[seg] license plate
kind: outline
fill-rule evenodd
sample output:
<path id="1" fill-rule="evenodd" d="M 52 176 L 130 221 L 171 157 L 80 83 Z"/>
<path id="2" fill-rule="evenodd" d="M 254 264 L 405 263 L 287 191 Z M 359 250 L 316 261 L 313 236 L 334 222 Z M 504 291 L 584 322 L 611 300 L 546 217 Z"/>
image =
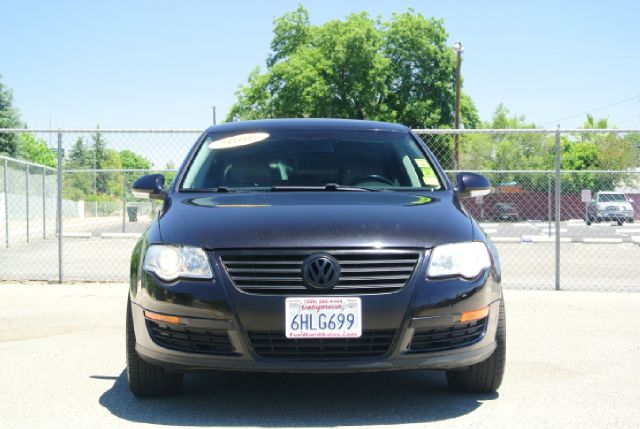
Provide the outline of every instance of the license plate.
<path id="1" fill-rule="evenodd" d="M 285 309 L 286 337 L 299 339 L 310 338 L 356 338 L 361 336 L 362 332 L 361 305 L 361 299 L 357 297 L 293 297 L 285 300 Z"/>

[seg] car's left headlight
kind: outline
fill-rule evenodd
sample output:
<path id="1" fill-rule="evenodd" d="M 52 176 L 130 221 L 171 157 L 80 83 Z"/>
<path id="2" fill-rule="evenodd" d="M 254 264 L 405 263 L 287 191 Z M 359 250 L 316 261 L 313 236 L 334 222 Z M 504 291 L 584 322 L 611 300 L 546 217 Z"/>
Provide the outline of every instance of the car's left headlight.
<path id="1" fill-rule="evenodd" d="M 200 248 L 190 246 L 166 245 L 155 244 L 149 246 L 146 250 L 143 267 L 145 271 L 153 273 L 163 280 L 168 281 L 172 281 L 180 278 L 211 279 L 213 276 L 210 264 L 207 256 L 204 250 Z"/>
<path id="2" fill-rule="evenodd" d="M 482 271 L 491 265 L 491 260 L 488 249 L 483 242 L 464 242 L 437 246 L 432 250 L 427 271 L 427 277 L 432 278 L 437 278 L 458 276 L 471 279 L 477 277 Z"/>

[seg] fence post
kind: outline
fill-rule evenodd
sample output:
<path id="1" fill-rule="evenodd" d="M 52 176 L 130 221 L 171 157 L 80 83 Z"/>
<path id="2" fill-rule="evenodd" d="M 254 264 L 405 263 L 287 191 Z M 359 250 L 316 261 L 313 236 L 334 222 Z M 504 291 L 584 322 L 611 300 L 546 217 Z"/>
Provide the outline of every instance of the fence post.
<path id="1" fill-rule="evenodd" d="M 547 195 L 548 215 L 548 235 L 550 238 L 551 234 L 552 211 L 551 204 L 552 200 L 551 195 L 551 175 L 549 175 L 548 178 L 548 191 Z"/>
<path id="2" fill-rule="evenodd" d="M 58 240 L 58 282 L 63 283 L 63 211 L 62 184 L 62 165 L 63 161 L 62 146 L 62 134 L 60 130 L 58 130 L 57 135 L 57 208 L 57 218 Z"/>
<path id="3" fill-rule="evenodd" d="M 43 240 L 46 239 L 46 170 L 44 166 L 42 169 L 42 211 L 43 215 L 42 218 L 43 236 Z"/>
<path id="4" fill-rule="evenodd" d="M 561 208 L 561 156 L 560 133 L 559 124 L 555 136 L 555 230 L 555 289 L 560 291 L 560 230 Z"/>
<path id="5" fill-rule="evenodd" d="M 25 178 L 26 180 L 26 200 L 25 198 L 26 206 L 26 242 L 29 243 L 30 239 L 30 227 L 29 229 L 30 223 L 30 206 L 29 202 L 30 192 L 29 169 L 29 165 L 27 165 L 25 170 L 26 174 Z"/>
<path id="6" fill-rule="evenodd" d="M 8 162 L 5 158 L 4 163 L 4 168 L 3 172 L 4 180 L 4 199 L 5 221 L 5 244 L 8 249 L 9 245 L 9 212 L 8 207 L 9 203 L 8 188 Z"/>
<path id="7" fill-rule="evenodd" d="M 122 192 L 123 190 L 122 196 L 123 206 L 122 204 L 123 209 L 122 210 L 122 230 L 123 234 L 125 232 L 126 224 L 125 218 L 126 216 L 126 174 L 127 173 L 123 172 L 123 183 Z"/>

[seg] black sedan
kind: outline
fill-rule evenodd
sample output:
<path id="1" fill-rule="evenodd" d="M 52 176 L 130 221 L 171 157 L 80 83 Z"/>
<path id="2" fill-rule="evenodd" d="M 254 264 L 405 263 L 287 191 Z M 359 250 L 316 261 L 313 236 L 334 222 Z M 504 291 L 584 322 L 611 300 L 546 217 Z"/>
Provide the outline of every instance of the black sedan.
<path id="1" fill-rule="evenodd" d="M 498 203 L 494 205 L 492 219 L 496 221 L 510 221 L 514 222 L 518 221 L 520 217 L 518 212 L 514 204 L 508 203 Z"/>
<path id="2" fill-rule="evenodd" d="M 500 386 L 505 366 L 505 319 L 499 260 L 495 247 L 461 205 L 460 199 L 488 194 L 491 185 L 483 176 L 460 172 L 452 185 L 426 144 L 405 126 L 371 121 L 298 119 L 228 123 L 208 129 L 193 146 L 168 190 L 161 175 L 143 176 L 134 183 L 136 196 L 163 199 L 163 208 L 135 246 L 131 262 L 131 278 L 126 324 L 128 380 L 133 394 L 145 397 L 178 393 L 186 371 L 225 370 L 289 372 L 340 372 L 427 369 L 445 369 L 450 388 L 470 392 L 493 392 Z"/>

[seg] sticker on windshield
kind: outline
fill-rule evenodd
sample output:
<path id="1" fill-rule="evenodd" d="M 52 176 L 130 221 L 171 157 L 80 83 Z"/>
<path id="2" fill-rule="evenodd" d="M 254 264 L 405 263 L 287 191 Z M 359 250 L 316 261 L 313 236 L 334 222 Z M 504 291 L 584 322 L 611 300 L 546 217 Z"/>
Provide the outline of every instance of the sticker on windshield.
<path id="1" fill-rule="evenodd" d="M 421 167 L 420 170 L 421 170 L 423 183 L 427 186 L 434 187 L 438 187 L 439 185 L 439 181 L 435 172 L 430 166 Z"/>
<path id="2" fill-rule="evenodd" d="M 246 133 L 224 138 L 217 140 L 213 141 L 208 145 L 209 149 L 223 149 L 230 148 L 252 144 L 262 141 L 266 139 L 270 136 L 268 133 L 263 133 L 259 132 L 257 133 Z"/>
<path id="3" fill-rule="evenodd" d="M 429 165 L 425 158 L 417 158 L 413 160 L 415 161 L 417 166 L 421 168 L 425 168 L 429 167 Z"/>

